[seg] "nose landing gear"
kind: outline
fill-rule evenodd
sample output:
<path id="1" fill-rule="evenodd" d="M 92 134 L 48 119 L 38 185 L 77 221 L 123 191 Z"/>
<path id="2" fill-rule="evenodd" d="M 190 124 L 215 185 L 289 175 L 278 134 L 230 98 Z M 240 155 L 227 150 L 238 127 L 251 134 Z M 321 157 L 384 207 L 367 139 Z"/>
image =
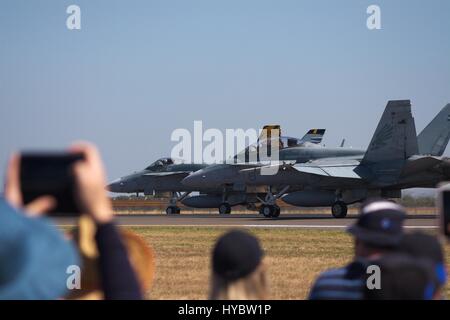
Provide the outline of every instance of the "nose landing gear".
<path id="1" fill-rule="evenodd" d="M 176 193 L 178 192 L 174 192 L 173 191 L 172 196 L 169 201 L 168 207 L 166 209 L 166 213 L 167 215 L 176 214 L 180 214 L 181 210 L 177 205 L 177 201 L 181 201 L 187 197 L 190 193 L 191 192 L 186 192 L 182 194 Z"/>

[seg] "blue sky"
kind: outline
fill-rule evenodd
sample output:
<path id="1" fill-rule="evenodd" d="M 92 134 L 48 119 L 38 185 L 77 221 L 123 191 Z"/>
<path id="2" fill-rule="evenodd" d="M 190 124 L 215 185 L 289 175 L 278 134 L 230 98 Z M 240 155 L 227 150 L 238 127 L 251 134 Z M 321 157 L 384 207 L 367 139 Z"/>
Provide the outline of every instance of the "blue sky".
<path id="1" fill-rule="evenodd" d="M 389 1 L 270 1 L 258 0 L 198 1 L 194 0 L 166 1 L 42 1 L 2 0 L 0 6 L 0 167 L 4 168 L 9 152 L 26 148 L 61 148 L 80 138 L 99 144 L 111 179 L 144 167 L 158 157 L 169 155 L 174 143 L 170 141 L 170 133 L 177 128 L 193 129 L 193 120 L 202 120 L 205 128 L 257 128 L 267 123 L 280 123 L 285 134 L 300 137 L 310 127 L 328 128 L 324 141 L 329 146 L 337 146 L 344 137 L 352 147 L 366 147 L 388 99 L 411 99 L 418 132 L 450 99 L 450 0 L 417 1 L 403 0 Z M 380 5 L 382 30 L 369 31 L 366 26 L 366 8 L 372 4 Z M 81 7 L 81 30 L 71 31 L 66 28 L 66 9 L 71 3 Z"/>

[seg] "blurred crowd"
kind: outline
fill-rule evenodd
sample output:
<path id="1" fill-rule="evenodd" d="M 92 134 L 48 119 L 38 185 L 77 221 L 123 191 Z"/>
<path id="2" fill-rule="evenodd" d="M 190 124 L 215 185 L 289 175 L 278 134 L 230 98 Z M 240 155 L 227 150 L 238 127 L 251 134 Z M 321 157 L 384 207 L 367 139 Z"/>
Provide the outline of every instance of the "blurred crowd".
<path id="1" fill-rule="evenodd" d="M 24 206 L 20 186 L 20 155 L 12 155 L 7 169 L 4 199 L 0 199 L 0 299 L 144 299 L 151 286 L 155 272 L 153 249 L 140 236 L 128 230 L 119 229 L 115 224 L 112 206 L 107 194 L 104 168 L 98 151 L 92 144 L 80 143 L 71 147 L 69 152 L 84 154 L 84 160 L 74 164 L 73 171 L 76 183 L 76 200 L 83 213 L 75 229 L 57 228 L 45 214 L 56 206 L 55 199 L 45 195 Z M 309 300 L 375 300 L 408 299 L 419 300 L 444 299 L 444 288 L 447 278 L 443 248 L 438 237 L 430 233 L 413 231 L 406 232 L 404 226 L 406 215 L 404 207 L 388 200 L 376 199 L 362 204 L 357 221 L 346 230 L 353 237 L 354 257 L 348 264 L 342 267 L 325 271 L 318 276 L 310 290 Z M 258 239 L 246 231 L 232 230 L 221 236 L 214 245 L 211 255 L 211 269 L 209 298 L 215 300 L 262 300 L 271 298 L 267 276 L 268 265 L 264 262 L 264 251 Z"/>

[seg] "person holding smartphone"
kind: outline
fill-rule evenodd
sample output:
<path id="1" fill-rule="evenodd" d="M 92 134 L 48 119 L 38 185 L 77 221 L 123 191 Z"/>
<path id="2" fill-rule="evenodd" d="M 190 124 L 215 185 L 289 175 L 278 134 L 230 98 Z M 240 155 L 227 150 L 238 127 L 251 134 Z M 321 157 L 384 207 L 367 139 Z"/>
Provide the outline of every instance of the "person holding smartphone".
<path id="1" fill-rule="evenodd" d="M 81 212 L 90 216 L 95 222 L 97 226 L 96 241 L 99 253 L 99 264 L 101 281 L 104 293 L 105 299 L 142 299 L 143 297 L 137 278 L 128 258 L 126 249 L 114 223 L 112 205 L 105 190 L 106 180 L 103 165 L 97 148 L 91 144 L 82 142 L 71 146 L 68 152 L 69 155 L 82 155 L 79 159 L 71 164 L 71 173 L 74 179 L 73 193 L 74 201 Z M 20 162 L 22 157 L 16 154 L 11 158 L 7 173 L 7 182 L 5 188 L 5 198 L 13 207 L 22 208 L 32 217 L 41 216 L 59 206 L 55 197 L 43 194 L 24 206 L 21 184 Z"/>
<path id="2" fill-rule="evenodd" d="M 21 197 L 19 179 L 18 155 L 11 158 L 6 177 L 6 183 L 4 193 L 5 198 L 0 198 L 0 300 L 51 300 L 61 298 L 68 292 L 67 283 L 67 271 L 71 266 L 78 265 L 80 260 L 75 246 L 62 235 L 46 218 L 40 216 L 44 211 L 49 210 L 54 206 L 54 200 L 49 197 L 41 197 L 24 206 Z"/>

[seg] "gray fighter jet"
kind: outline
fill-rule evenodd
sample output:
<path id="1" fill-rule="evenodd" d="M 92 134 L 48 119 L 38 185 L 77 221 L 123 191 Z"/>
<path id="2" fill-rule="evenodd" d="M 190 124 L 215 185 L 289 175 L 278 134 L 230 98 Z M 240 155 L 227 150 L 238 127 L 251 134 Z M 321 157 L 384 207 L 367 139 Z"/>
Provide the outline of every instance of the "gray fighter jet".
<path id="1" fill-rule="evenodd" d="M 233 163 L 227 163 L 211 165 L 190 174 L 182 182 L 188 188 L 195 189 L 201 193 L 193 196 L 185 197 L 181 202 L 187 206 L 197 208 L 210 208 L 214 207 L 218 208 L 220 214 L 227 214 L 231 212 L 231 207 L 237 205 L 247 205 L 248 209 L 257 211 L 256 204 L 263 203 L 268 194 L 267 187 L 260 185 L 249 185 L 243 180 L 239 178 L 241 171 L 264 167 L 266 160 L 258 158 L 255 162 L 244 161 Z M 295 145 L 285 148 L 281 145 L 278 155 L 279 160 L 283 163 L 304 163 L 313 160 L 334 157 L 346 159 L 360 159 L 364 156 L 365 150 L 341 147 L 331 148 L 316 144 L 305 143 L 303 144 Z M 257 152 L 266 146 L 266 141 L 261 145 L 251 145 L 243 152 L 247 161 L 247 155 Z M 206 187 L 217 192 L 201 192 Z M 274 196 L 274 202 L 275 200 L 280 196 Z"/>
<path id="2" fill-rule="evenodd" d="M 347 213 L 347 205 L 365 200 L 370 197 L 377 196 L 389 198 L 400 198 L 402 189 L 417 187 L 434 188 L 438 182 L 450 179 L 450 162 L 448 158 L 441 157 L 449 140 L 450 134 L 450 104 L 445 107 L 422 132 L 417 138 L 415 124 L 411 112 L 410 100 L 401 101 L 389 101 L 367 150 L 362 157 L 332 157 L 314 160 L 303 163 L 277 163 L 278 172 L 274 175 L 262 175 L 261 170 L 265 167 L 241 168 L 235 172 L 228 182 L 246 188 L 267 187 L 266 197 L 261 202 L 260 213 L 267 217 L 279 217 L 280 211 L 274 202 L 279 198 L 292 205 L 305 207 L 332 206 L 332 215 L 337 218 L 345 217 Z M 217 186 L 230 169 L 226 167 L 208 167 L 189 175 L 182 182 L 193 189 L 200 184 L 204 186 Z"/>
<path id="3" fill-rule="evenodd" d="M 146 195 L 157 193 L 171 192 L 171 197 L 166 212 L 167 214 L 180 213 L 180 209 L 177 205 L 177 201 L 183 201 L 192 191 L 200 191 L 211 198 L 199 198 L 202 208 L 218 207 L 222 200 L 216 206 L 215 197 L 222 199 L 222 194 L 223 188 L 207 187 L 209 186 L 192 188 L 185 186 L 180 182 L 191 173 L 210 166 L 206 164 L 193 164 L 183 163 L 179 160 L 168 158 L 161 158 L 142 170 L 120 178 L 110 183 L 107 188 L 110 192 L 117 193 L 143 193 Z M 243 155 L 247 160 L 252 159 L 250 156 L 254 151 L 256 158 L 259 154 L 259 148 L 270 146 L 270 141 L 277 140 L 284 149 L 292 148 L 296 147 L 309 148 L 314 146 L 322 141 L 326 129 L 312 129 L 307 132 L 304 137 L 300 139 L 291 137 L 280 136 L 280 127 L 277 125 L 268 125 L 263 127 L 263 131 L 257 142 L 246 150 Z M 236 192 L 229 196 L 238 201 L 234 204 L 246 203 L 247 196 L 241 192 Z M 231 211 L 229 206 L 222 208 L 223 213 Z M 279 135 L 275 136 L 271 135 L 272 130 Z M 241 158 L 236 155 L 236 160 Z M 189 202 L 185 204 L 189 207 Z M 198 207 L 194 203 L 193 207 Z"/>
<path id="4" fill-rule="evenodd" d="M 166 211 L 169 214 L 180 212 L 176 204 L 194 190 L 181 184 L 182 179 L 191 173 L 207 166 L 206 164 L 188 164 L 184 163 L 180 160 L 169 158 L 161 158 L 154 162 L 143 170 L 134 173 L 120 178 L 110 183 L 107 188 L 110 192 L 117 193 L 132 193 L 150 195 L 155 192 L 159 193 L 170 192 L 172 196 Z"/>

